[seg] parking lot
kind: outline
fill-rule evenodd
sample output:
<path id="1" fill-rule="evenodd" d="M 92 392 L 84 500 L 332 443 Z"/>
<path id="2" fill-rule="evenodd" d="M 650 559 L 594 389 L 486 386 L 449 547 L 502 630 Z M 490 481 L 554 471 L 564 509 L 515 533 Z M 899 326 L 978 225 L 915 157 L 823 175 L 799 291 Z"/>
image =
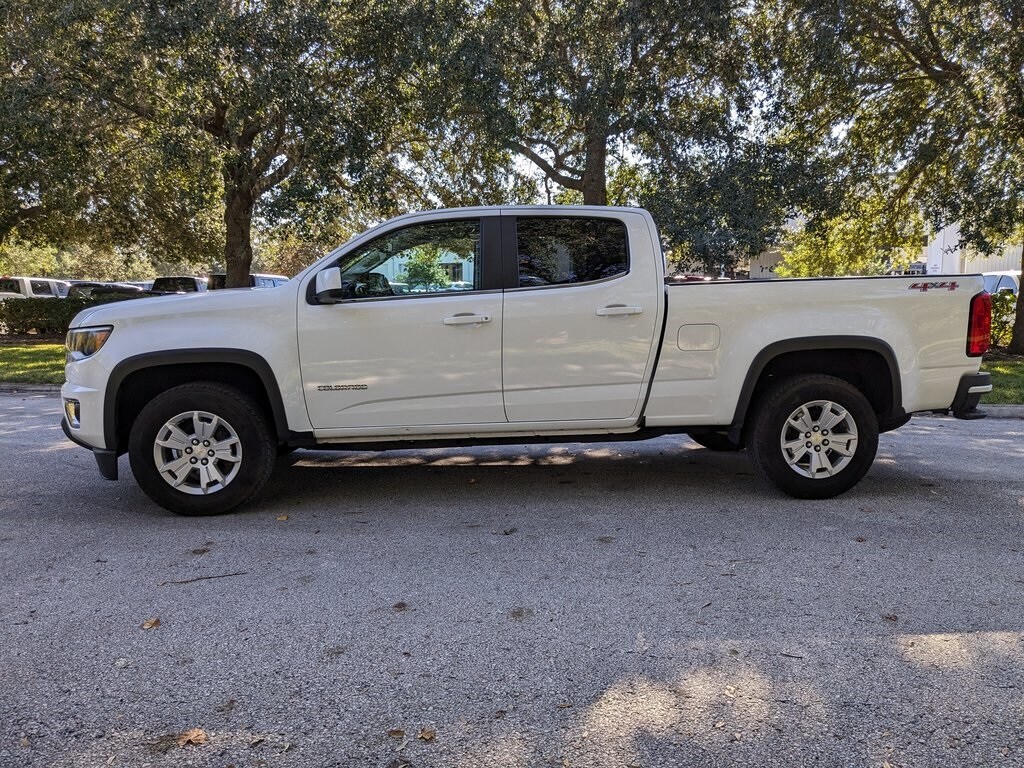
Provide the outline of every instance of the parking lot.
<path id="1" fill-rule="evenodd" d="M 234 515 L 203 519 L 178 518 L 154 506 L 134 484 L 125 458 L 116 484 L 100 479 L 91 455 L 67 442 L 58 426 L 60 401 L 51 395 L 0 394 L 0 766 L 415 766 L 939 766 L 1024 765 L 1024 421 L 921 418 L 882 438 L 876 466 L 855 490 L 833 501 L 802 502 L 782 497 L 753 479 L 744 454 L 714 454 L 679 436 L 634 443 L 358 453 L 299 452 L 280 464 L 261 502 Z M 182 735 L 201 728 L 192 744 Z"/>

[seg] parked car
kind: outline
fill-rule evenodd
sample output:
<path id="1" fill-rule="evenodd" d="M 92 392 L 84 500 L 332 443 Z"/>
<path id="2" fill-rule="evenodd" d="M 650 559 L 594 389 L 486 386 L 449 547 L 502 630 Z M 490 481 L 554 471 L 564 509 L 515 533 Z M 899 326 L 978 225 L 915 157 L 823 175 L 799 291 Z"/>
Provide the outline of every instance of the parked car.
<path id="1" fill-rule="evenodd" d="M 249 276 L 249 287 L 264 288 L 270 288 L 278 286 L 288 282 L 289 278 L 285 276 L 280 275 L 257 273 L 251 273 Z M 226 274 L 221 273 L 209 275 L 209 290 L 226 289 Z"/>
<path id="2" fill-rule="evenodd" d="M 143 293 L 142 289 L 136 286 L 124 283 L 94 282 L 85 282 L 79 281 L 70 286 L 68 293 L 68 298 L 94 298 L 107 297 L 112 299 L 117 298 L 132 298 L 137 297 Z"/>
<path id="3" fill-rule="evenodd" d="M 985 284 L 985 290 L 992 294 L 1001 291 L 1009 291 L 1016 295 L 1019 293 L 1021 278 L 1021 270 L 1008 270 L 1006 271 L 996 271 L 983 273 Z"/>
<path id="4" fill-rule="evenodd" d="M 180 293 L 203 292 L 207 290 L 208 286 L 206 278 L 190 276 L 167 276 L 154 279 L 151 291 L 157 294 L 171 294 Z"/>
<path id="5" fill-rule="evenodd" d="M 293 447 L 354 449 L 516 442 L 624 440 L 685 433 L 710 449 L 747 449 L 754 471 L 792 497 L 831 499 L 857 484 L 875 460 L 879 433 L 902 427 L 915 412 L 951 413 L 958 418 L 979 418 L 978 401 L 991 387 L 990 375 L 978 370 L 990 340 L 991 298 L 978 275 L 665 283 L 665 261 L 654 220 L 643 209 L 551 206 L 437 210 L 394 219 L 346 243 L 273 291 L 220 291 L 204 297 L 168 296 L 90 308 L 76 316 L 68 333 L 63 429 L 71 440 L 93 451 L 102 476 L 117 479 L 119 456 L 127 452 L 134 477 L 153 501 L 179 514 L 222 513 L 251 499 L 270 477 L 276 456 Z M 396 294 L 386 279 L 421 249 L 476 254 L 472 290 Z"/>
<path id="6" fill-rule="evenodd" d="M 5 277 L 0 278 L 0 299 L 15 298 L 62 298 L 67 296 L 70 283 L 66 281 L 49 278 L 25 277 L 19 276 Z"/>

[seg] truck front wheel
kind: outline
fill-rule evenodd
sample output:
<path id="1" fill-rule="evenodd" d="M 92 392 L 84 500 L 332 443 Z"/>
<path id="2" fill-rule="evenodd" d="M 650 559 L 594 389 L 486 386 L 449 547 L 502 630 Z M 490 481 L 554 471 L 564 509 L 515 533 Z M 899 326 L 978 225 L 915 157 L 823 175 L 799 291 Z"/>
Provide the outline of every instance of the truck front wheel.
<path id="1" fill-rule="evenodd" d="M 219 514 L 230 510 L 250 500 L 263 488 L 274 466 L 276 443 L 263 412 L 251 398 L 239 390 L 221 384 L 205 382 L 181 385 L 161 393 L 141 410 L 131 429 L 128 454 L 133 473 L 142 490 L 156 503 L 176 514 L 194 516 Z"/>
<path id="2" fill-rule="evenodd" d="M 805 375 L 788 378 L 774 385 L 761 399 L 749 434 L 748 451 L 755 468 L 762 477 L 790 496 L 808 499 L 824 499 L 842 494 L 860 481 L 873 463 L 878 444 L 878 420 L 870 404 L 860 391 L 844 380 L 824 375 Z"/>

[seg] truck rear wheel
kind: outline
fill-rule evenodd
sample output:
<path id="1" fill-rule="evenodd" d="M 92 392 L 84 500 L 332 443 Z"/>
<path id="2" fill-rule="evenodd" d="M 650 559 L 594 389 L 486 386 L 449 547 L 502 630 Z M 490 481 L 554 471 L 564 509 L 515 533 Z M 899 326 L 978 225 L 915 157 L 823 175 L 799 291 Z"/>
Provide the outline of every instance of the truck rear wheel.
<path id="1" fill-rule="evenodd" d="M 143 408 L 132 427 L 129 440 L 129 458 L 133 473 L 142 490 L 156 503 L 174 513 L 191 516 L 212 515 L 226 512 L 252 499 L 268 480 L 274 465 L 276 445 L 265 416 L 256 403 L 241 391 L 221 384 L 204 382 L 178 386 L 161 393 Z"/>
<path id="2" fill-rule="evenodd" d="M 754 467 L 762 477 L 785 493 L 796 498 L 817 499 L 831 498 L 847 491 L 863 478 L 873 462 L 878 444 L 878 420 L 870 404 L 860 391 L 844 380 L 824 375 L 806 375 L 787 378 L 771 388 L 760 401 L 749 435 L 747 446 Z"/>

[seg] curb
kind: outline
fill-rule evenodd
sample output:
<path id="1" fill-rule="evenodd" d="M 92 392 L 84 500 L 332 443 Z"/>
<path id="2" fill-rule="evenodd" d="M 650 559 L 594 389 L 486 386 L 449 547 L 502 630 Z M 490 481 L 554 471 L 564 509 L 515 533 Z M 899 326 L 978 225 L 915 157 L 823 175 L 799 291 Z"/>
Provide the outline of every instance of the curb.
<path id="1" fill-rule="evenodd" d="M 11 393 L 15 394 L 20 393 L 45 394 L 59 394 L 61 387 L 60 385 L 44 384 L 32 384 L 4 383 L 0 382 L 0 393 Z"/>
<path id="2" fill-rule="evenodd" d="M 979 409 L 987 414 L 987 418 L 1004 419 L 1024 419 L 1024 405 L 987 405 L 981 402 Z"/>

